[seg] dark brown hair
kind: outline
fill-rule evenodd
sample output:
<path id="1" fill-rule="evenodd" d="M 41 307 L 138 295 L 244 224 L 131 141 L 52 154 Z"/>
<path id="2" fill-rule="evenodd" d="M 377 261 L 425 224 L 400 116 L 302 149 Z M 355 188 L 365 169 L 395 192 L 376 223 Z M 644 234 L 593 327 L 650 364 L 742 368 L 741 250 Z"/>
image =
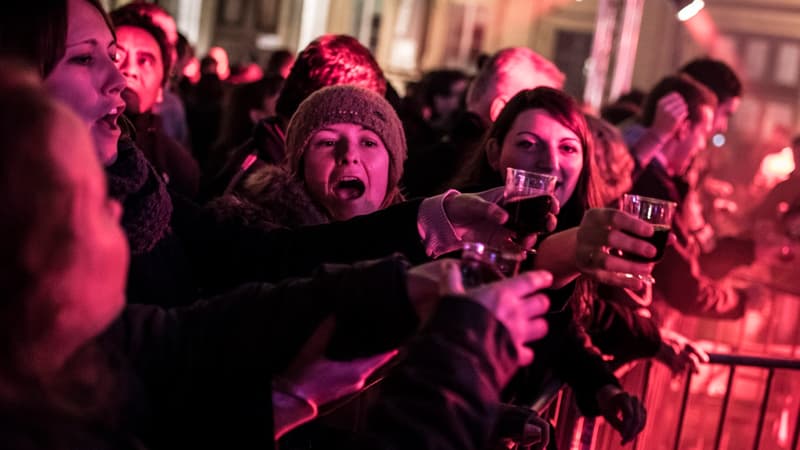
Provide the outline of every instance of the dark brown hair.
<path id="1" fill-rule="evenodd" d="M 732 98 L 741 97 L 743 92 L 742 83 L 738 76 L 732 68 L 722 61 L 709 58 L 699 58 L 691 61 L 681 68 L 679 72 L 689 75 L 692 78 L 712 90 L 717 97 L 719 103 L 722 103 Z"/>
<path id="2" fill-rule="evenodd" d="M 647 127 L 651 126 L 654 121 L 656 113 L 658 101 L 670 93 L 675 92 L 679 93 L 686 103 L 688 107 L 688 120 L 695 126 L 703 120 L 702 108 L 707 106 L 714 110 L 717 106 L 717 99 L 714 93 L 708 88 L 699 82 L 684 74 L 680 74 L 666 77 L 659 81 L 645 99 L 642 109 L 641 124 Z"/>
<path id="3" fill-rule="evenodd" d="M 516 119 L 522 112 L 535 109 L 542 109 L 564 126 L 574 132 L 580 140 L 583 156 L 583 168 L 573 194 L 561 208 L 558 218 L 557 230 L 572 228 L 579 225 L 586 209 L 603 206 L 601 192 L 602 180 L 598 178 L 594 164 L 593 151 L 593 139 L 585 118 L 577 102 L 563 91 L 547 87 L 541 87 L 531 90 L 523 90 L 510 99 L 488 131 L 483 145 L 461 179 L 468 180 L 472 174 L 473 180 L 495 180 L 494 186 L 482 185 L 482 189 L 503 185 L 503 178 L 489 166 L 486 156 L 486 148 L 488 141 L 494 139 L 501 146 Z M 586 316 L 591 309 L 591 304 L 596 294 L 595 282 L 583 275 L 577 281 L 570 297 L 571 307 L 575 316 L 579 320 Z"/>
<path id="4" fill-rule="evenodd" d="M 16 59 L 36 69 L 42 78 L 46 78 L 65 54 L 68 22 L 68 0 L 47 0 L 38 2 L 30 1 L 13 1 L 4 5 L 4 12 L 0 17 L 0 56 Z M 84 0 L 99 11 L 110 31 L 115 36 L 113 26 L 107 14 L 98 0 Z"/>
<path id="5" fill-rule="evenodd" d="M 168 82 L 171 69 L 172 57 L 172 48 L 163 29 L 154 23 L 150 16 L 139 14 L 136 9 L 123 7 L 111 12 L 110 17 L 115 27 L 127 26 L 141 29 L 149 34 L 157 43 L 162 62 L 162 80 L 161 85 L 164 86 Z"/>

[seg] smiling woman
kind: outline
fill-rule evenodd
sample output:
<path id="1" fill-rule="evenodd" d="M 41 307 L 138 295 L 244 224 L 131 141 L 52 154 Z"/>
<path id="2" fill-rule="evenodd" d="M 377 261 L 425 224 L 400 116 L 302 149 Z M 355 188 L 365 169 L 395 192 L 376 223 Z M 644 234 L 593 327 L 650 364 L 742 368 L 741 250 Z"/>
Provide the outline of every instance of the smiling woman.
<path id="1" fill-rule="evenodd" d="M 402 200 L 398 184 L 401 177 L 407 150 L 401 122 L 392 108 L 381 96 L 364 89 L 353 86 L 332 86 L 316 92 L 301 104 L 289 123 L 286 139 L 287 162 L 284 167 L 268 166 L 252 174 L 245 182 L 245 190 L 240 195 L 248 202 L 256 205 L 254 214 L 266 222 L 276 225 L 293 227 L 345 220 L 377 211 Z M 223 207 L 243 200 L 230 198 L 216 203 L 215 207 Z"/>

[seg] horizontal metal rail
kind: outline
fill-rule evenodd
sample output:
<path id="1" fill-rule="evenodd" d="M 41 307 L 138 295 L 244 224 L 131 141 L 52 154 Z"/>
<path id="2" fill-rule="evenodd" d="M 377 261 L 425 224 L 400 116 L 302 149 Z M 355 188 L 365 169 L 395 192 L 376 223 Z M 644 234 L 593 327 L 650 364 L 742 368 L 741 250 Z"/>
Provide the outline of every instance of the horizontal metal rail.
<path id="1" fill-rule="evenodd" d="M 768 369 L 781 369 L 800 370 L 800 359 L 777 358 L 747 355 L 709 353 L 709 364 L 745 366 L 765 368 Z"/>

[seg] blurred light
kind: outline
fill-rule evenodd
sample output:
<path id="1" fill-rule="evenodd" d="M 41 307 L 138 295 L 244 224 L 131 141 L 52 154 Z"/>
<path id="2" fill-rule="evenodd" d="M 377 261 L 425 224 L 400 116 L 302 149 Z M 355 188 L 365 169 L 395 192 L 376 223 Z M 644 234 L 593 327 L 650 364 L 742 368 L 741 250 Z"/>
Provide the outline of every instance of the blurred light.
<path id="1" fill-rule="evenodd" d="M 726 142 L 726 139 L 724 135 L 720 133 L 716 133 L 712 138 L 712 144 L 716 147 L 718 148 L 724 146 Z"/>
<path id="2" fill-rule="evenodd" d="M 203 3 L 202 0 L 178 0 L 178 12 L 177 23 L 178 27 L 185 35 L 188 41 L 195 44 L 198 42 L 200 34 L 200 26 Z"/>
<path id="3" fill-rule="evenodd" d="M 214 46 L 209 49 L 208 54 L 210 56 L 217 62 L 217 73 L 220 80 L 226 80 L 230 75 L 230 70 L 229 59 L 227 51 L 223 48 L 218 46 Z"/>
<path id="4" fill-rule="evenodd" d="M 788 178 L 795 168 L 795 163 L 793 156 L 792 150 L 790 147 L 786 147 L 777 153 L 768 154 L 762 161 L 759 172 L 763 174 L 767 180 L 780 182 Z"/>
<path id="5" fill-rule="evenodd" d="M 686 21 L 690 19 L 700 12 L 704 7 L 706 3 L 702 0 L 674 0 L 677 8 L 678 8 L 677 18 L 681 21 Z"/>
<path id="6" fill-rule="evenodd" d="M 280 35 L 274 34 L 267 34 L 261 33 L 256 36 L 255 45 L 258 50 L 272 50 L 277 48 L 281 46 L 283 41 Z"/>
<path id="7" fill-rule="evenodd" d="M 781 411 L 779 422 L 778 433 L 778 443 L 781 447 L 786 448 L 789 444 L 789 416 L 790 414 L 788 406 L 785 406 Z M 787 400 L 788 400 L 792 397 L 788 397 Z"/>
<path id="8" fill-rule="evenodd" d="M 402 70 L 412 70 L 416 67 L 417 53 L 417 44 L 415 40 L 407 38 L 396 38 L 390 54 L 390 63 L 391 67 Z"/>
<path id="9" fill-rule="evenodd" d="M 190 61 L 186 64 L 183 71 L 183 75 L 190 80 L 193 84 L 198 82 L 200 77 L 200 66 L 199 61 L 196 57 L 192 57 Z"/>
<path id="10" fill-rule="evenodd" d="M 231 75 L 229 78 L 229 82 L 233 84 L 239 84 L 250 83 L 255 82 L 259 80 L 263 77 L 263 73 L 262 69 L 256 63 L 251 63 L 246 66 L 242 72 L 235 75 Z"/>

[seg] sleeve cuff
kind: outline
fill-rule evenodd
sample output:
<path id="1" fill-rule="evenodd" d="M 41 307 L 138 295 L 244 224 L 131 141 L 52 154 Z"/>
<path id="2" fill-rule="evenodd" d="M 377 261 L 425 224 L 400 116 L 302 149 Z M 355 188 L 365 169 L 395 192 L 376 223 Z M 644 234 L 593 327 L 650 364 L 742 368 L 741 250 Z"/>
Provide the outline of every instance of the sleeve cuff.
<path id="1" fill-rule="evenodd" d="M 456 231 L 446 214 L 444 206 L 445 200 L 455 195 L 459 195 L 459 191 L 451 189 L 444 193 L 436 196 L 424 199 L 420 207 L 417 223 L 419 233 L 425 248 L 426 254 L 430 257 L 435 258 L 458 249 L 461 243 L 461 239 L 457 236 Z"/>

